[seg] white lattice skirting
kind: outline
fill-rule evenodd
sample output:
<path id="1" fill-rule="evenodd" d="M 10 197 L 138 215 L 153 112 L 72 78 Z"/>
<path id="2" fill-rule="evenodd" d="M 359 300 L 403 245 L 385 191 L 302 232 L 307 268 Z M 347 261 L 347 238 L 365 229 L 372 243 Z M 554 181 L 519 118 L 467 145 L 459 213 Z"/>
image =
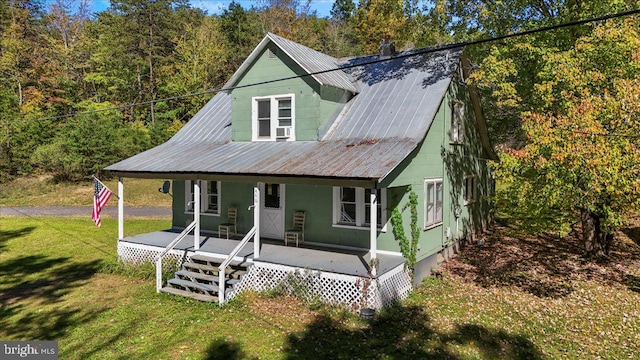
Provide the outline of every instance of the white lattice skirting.
<path id="1" fill-rule="evenodd" d="M 231 299 L 241 292 L 247 290 L 251 290 L 259 292 L 266 291 L 279 287 L 289 294 L 301 297 L 306 300 L 316 299 L 330 304 L 342 306 L 357 310 L 364 307 L 379 309 L 383 306 L 389 306 L 398 301 L 405 299 L 412 290 L 412 282 L 410 276 L 404 269 L 404 265 L 400 265 L 375 279 L 305 269 L 269 263 L 256 262 L 234 287 L 227 299 Z M 154 264 L 156 258 L 164 249 L 152 246 L 123 242 L 118 242 L 118 255 L 120 260 L 124 262 L 139 265 L 148 262 Z M 185 262 L 189 261 L 193 252 L 173 249 L 165 257 L 163 263 L 164 272 L 179 268 Z"/>
<path id="2" fill-rule="evenodd" d="M 366 307 L 378 309 L 384 306 L 389 306 L 398 301 L 405 299 L 412 289 L 412 284 L 410 276 L 404 269 L 403 264 L 377 278 L 372 280 L 362 277 L 309 270 L 275 264 L 256 262 L 235 286 L 230 298 L 245 290 L 252 290 L 260 292 L 270 290 L 278 287 L 290 294 L 301 297 L 307 300 L 317 299 L 323 302 L 355 309 Z"/>
<path id="3" fill-rule="evenodd" d="M 147 263 L 155 264 L 156 258 L 164 249 L 162 248 L 151 246 L 132 243 L 118 242 L 117 250 L 119 260 L 126 263 L 137 265 Z M 185 262 L 189 261 L 194 252 L 190 252 L 183 250 L 172 249 L 163 257 L 163 270 L 168 271 L 175 267 L 177 269 Z"/>

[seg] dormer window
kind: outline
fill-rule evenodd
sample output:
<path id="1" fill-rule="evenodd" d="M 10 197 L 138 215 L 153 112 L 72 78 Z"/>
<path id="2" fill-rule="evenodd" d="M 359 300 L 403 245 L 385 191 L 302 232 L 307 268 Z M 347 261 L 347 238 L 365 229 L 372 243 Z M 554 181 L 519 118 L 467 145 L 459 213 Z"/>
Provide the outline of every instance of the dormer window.
<path id="1" fill-rule="evenodd" d="M 252 120 L 253 124 L 252 135 L 252 141 L 291 141 L 295 140 L 295 117 L 294 94 L 281 95 L 262 97 L 254 97 L 252 100 Z"/>

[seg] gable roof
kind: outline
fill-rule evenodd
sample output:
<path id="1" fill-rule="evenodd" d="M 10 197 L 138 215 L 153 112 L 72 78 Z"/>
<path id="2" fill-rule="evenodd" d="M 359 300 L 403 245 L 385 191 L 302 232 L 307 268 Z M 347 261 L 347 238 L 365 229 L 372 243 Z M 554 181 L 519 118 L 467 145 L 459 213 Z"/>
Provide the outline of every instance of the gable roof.
<path id="1" fill-rule="evenodd" d="M 400 52 L 401 56 L 372 64 L 367 63 L 380 59 L 378 55 L 357 57 L 340 61 L 339 65 L 346 66 L 341 72 L 353 79 L 360 92 L 347 103 L 330 127 L 319 134 L 319 141 L 271 142 L 231 142 L 231 95 L 226 92 L 217 93 L 169 142 L 105 168 L 132 177 L 159 176 L 183 178 L 196 174 L 203 177 L 260 177 L 321 178 L 333 180 L 360 181 L 372 186 L 381 181 L 415 150 L 424 139 L 445 95 L 459 63 L 462 49 L 449 49 L 411 56 L 412 52 Z"/>
<path id="2" fill-rule="evenodd" d="M 344 71 L 328 71 L 336 68 L 338 63 L 337 59 L 307 47 L 281 37 L 272 33 L 268 33 L 257 46 L 225 85 L 224 88 L 231 88 L 235 86 L 242 76 L 252 65 L 267 47 L 269 43 L 273 43 L 308 74 L 323 72 L 318 74 L 310 75 L 321 85 L 327 85 L 346 90 L 356 94 L 359 90 L 350 77 Z"/>

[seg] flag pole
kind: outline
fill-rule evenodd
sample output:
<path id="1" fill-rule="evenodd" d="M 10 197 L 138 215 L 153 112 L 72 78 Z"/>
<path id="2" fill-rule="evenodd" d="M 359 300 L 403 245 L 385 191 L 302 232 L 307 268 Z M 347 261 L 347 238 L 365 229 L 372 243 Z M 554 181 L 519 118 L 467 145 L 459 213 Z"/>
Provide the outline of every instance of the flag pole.
<path id="1" fill-rule="evenodd" d="M 94 175 L 92 175 L 93 179 L 98 182 L 104 187 L 109 190 L 112 194 L 114 196 L 118 199 L 119 199 L 119 196 L 109 188 L 101 181 Z"/>

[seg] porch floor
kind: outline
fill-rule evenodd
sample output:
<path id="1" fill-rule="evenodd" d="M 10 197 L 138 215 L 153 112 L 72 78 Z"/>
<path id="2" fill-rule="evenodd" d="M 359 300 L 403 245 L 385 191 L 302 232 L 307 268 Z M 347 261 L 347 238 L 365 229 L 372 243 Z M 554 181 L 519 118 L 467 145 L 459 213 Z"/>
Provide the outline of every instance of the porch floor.
<path id="1" fill-rule="evenodd" d="M 260 258 L 254 262 L 265 262 L 305 269 L 318 270 L 347 275 L 362 276 L 367 275 L 371 255 L 366 251 L 355 251 L 325 247 L 313 246 L 301 243 L 299 248 L 294 245 L 285 246 L 283 241 L 261 239 Z M 234 239 L 221 239 L 211 235 L 200 234 L 200 248 L 197 252 L 216 257 L 225 258 L 235 247 L 239 241 Z M 174 239 L 180 231 L 164 230 L 124 238 L 120 243 L 129 243 L 164 248 Z M 386 254 L 378 254 L 379 263 L 378 270 L 378 276 L 390 271 L 406 261 L 402 256 Z M 176 245 L 174 249 L 193 252 L 194 235 L 188 235 Z M 251 241 L 240 252 L 237 256 L 247 261 L 253 261 L 253 242 Z"/>

